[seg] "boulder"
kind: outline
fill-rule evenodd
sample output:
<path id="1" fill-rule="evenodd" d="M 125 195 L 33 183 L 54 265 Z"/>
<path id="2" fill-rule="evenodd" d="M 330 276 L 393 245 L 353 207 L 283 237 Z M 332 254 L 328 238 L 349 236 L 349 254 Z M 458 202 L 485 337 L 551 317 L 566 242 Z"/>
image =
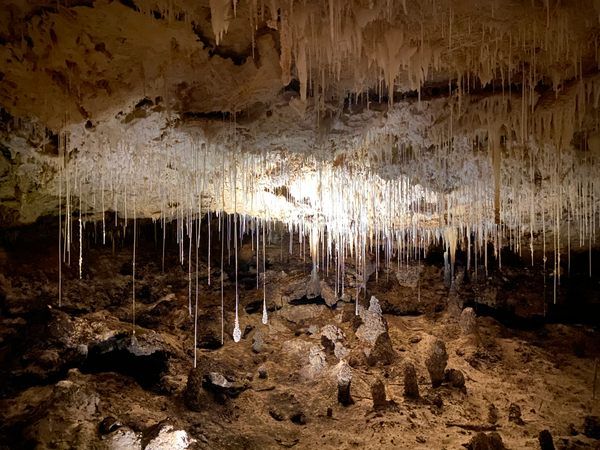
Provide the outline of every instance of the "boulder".
<path id="1" fill-rule="evenodd" d="M 264 342 L 264 337 L 262 331 L 258 331 L 254 333 L 252 340 L 253 341 L 252 346 L 252 351 L 255 353 L 259 353 L 263 351 L 265 343 Z"/>
<path id="2" fill-rule="evenodd" d="M 184 450 L 194 443 L 196 439 L 192 439 L 185 430 L 177 430 L 173 425 L 163 422 L 145 432 L 142 441 L 143 450 Z"/>
<path id="3" fill-rule="evenodd" d="M 492 432 L 488 434 L 482 432 L 478 432 L 471 440 L 471 441 L 464 445 L 468 450 L 505 450 L 506 448 L 504 444 L 500 435 L 496 432 Z"/>
<path id="4" fill-rule="evenodd" d="M 447 369 L 444 373 L 444 378 L 445 382 L 449 383 L 453 387 L 459 389 L 466 392 L 465 382 L 465 378 L 461 370 L 455 369 Z"/>
<path id="5" fill-rule="evenodd" d="M 321 280 L 320 285 L 320 295 L 323 300 L 328 307 L 332 308 L 337 305 L 338 300 L 337 296 L 332 288 L 323 280 Z"/>

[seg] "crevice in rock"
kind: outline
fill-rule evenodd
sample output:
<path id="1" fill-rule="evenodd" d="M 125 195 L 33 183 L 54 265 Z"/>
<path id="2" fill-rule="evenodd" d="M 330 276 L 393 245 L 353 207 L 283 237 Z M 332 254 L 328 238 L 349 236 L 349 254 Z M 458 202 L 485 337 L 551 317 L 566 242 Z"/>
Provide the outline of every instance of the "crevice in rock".
<path id="1" fill-rule="evenodd" d="M 262 312 L 263 304 L 263 300 L 256 300 L 252 301 L 245 305 L 244 309 L 247 314 L 254 314 Z M 273 312 L 281 308 L 281 306 L 267 303 L 267 308 L 268 312 Z"/>
<path id="2" fill-rule="evenodd" d="M 89 374 L 108 372 L 114 372 L 129 376 L 135 379 L 142 388 L 150 389 L 158 383 L 167 369 L 168 356 L 166 352 L 159 350 L 146 354 L 137 353 L 132 350 L 131 335 L 121 334 L 89 348 L 87 359 L 83 363 L 80 368 L 81 372 Z"/>
<path id="3" fill-rule="evenodd" d="M 203 44 L 203 49 L 208 50 L 209 57 L 218 56 L 225 59 L 230 59 L 235 65 L 240 66 L 246 63 L 247 59 L 252 56 L 252 49 L 251 47 L 242 52 L 236 52 L 221 46 L 216 46 L 214 40 L 208 37 L 204 32 L 200 25 L 192 21 L 192 31 L 197 37 L 199 42 Z"/>
<path id="4" fill-rule="evenodd" d="M 121 4 L 137 12 L 139 12 L 139 9 L 133 0 L 119 0 Z"/>
<path id="5" fill-rule="evenodd" d="M 320 296 L 318 296 L 310 298 L 306 296 L 303 297 L 298 299 L 294 299 L 289 301 L 289 304 L 296 306 L 297 305 L 308 305 L 312 304 L 317 305 L 326 305 L 326 303 L 324 299 Z"/>
<path id="6" fill-rule="evenodd" d="M 183 120 L 195 120 L 222 121 L 226 121 L 231 117 L 231 113 L 227 111 L 210 111 L 206 112 L 194 111 L 187 111 L 182 114 Z"/>
<path id="7" fill-rule="evenodd" d="M 506 327 L 511 328 L 525 330 L 533 330 L 544 326 L 545 322 L 544 316 L 532 315 L 528 317 L 522 317 L 506 309 L 502 309 L 494 308 L 482 303 L 475 301 L 468 301 L 464 303 L 464 307 L 472 307 L 478 316 L 487 316 L 495 319 Z"/>

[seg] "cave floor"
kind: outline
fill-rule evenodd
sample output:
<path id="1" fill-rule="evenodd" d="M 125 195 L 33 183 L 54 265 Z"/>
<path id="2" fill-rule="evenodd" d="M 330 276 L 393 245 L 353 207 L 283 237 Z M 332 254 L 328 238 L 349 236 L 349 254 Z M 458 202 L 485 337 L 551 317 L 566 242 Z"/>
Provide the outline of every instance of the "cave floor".
<path id="1" fill-rule="evenodd" d="M 549 323 L 523 328 L 510 327 L 492 317 L 478 316 L 476 328 L 467 333 L 461 326 L 461 291 L 446 289 L 439 269 L 432 267 L 423 270 L 419 290 L 407 288 L 423 307 L 405 314 L 389 307 L 396 292 L 384 277 L 369 282 L 368 292 L 388 299 L 381 302 L 394 355 L 390 362 L 384 354 L 366 359 L 354 316 L 355 303 L 339 301 L 332 309 L 320 298 L 304 298 L 291 305 L 294 289 L 310 276 L 298 259 L 281 261 L 272 255 L 268 274 L 269 324 L 261 324 L 262 285 L 258 290 L 251 266 L 240 279 L 240 324 L 245 336 L 236 344 L 231 337 L 235 291 L 232 280 L 224 281 L 225 314 L 224 343 L 221 347 L 221 291 L 218 268 L 211 268 L 211 287 L 207 283 L 208 267 L 201 261 L 199 270 L 197 370 L 193 371 L 193 318 L 189 314 L 188 271 L 169 259 L 164 274 L 156 261 L 141 256 L 137 273 L 136 334 L 132 341 L 130 255 L 105 249 L 92 252 L 82 280 L 77 280 L 77 268 L 65 269 L 62 306 L 56 306 L 56 288 L 48 280 L 55 275 L 51 254 L 41 255 L 32 262 L 5 254 L 3 263 L 12 262 L 0 280 L 4 294 L 0 348 L 2 387 L 0 402 L 0 448 L 208 448 L 212 449 L 319 448 L 386 448 L 459 449 L 480 431 L 497 431 L 507 449 L 539 448 L 538 434 L 549 429 L 557 448 L 600 448 L 600 441 L 584 435 L 584 417 L 600 414 L 600 401 L 593 387 L 600 355 L 598 332 L 593 326 Z M 465 389 L 446 383 L 433 389 L 425 364 L 430 344 L 437 337 L 445 343 L 449 367 L 463 372 Z M 338 403 L 337 378 L 342 365 L 340 357 L 351 366 L 351 406 Z M 416 369 L 421 398 L 404 398 L 404 368 L 409 361 Z M 195 385 L 187 379 L 212 373 L 224 375 L 228 388 Z M 371 386 L 379 379 L 387 392 L 387 403 L 374 409 Z M 184 430 L 184 434 L 169 433 L 162 444 L 152 438 L 167 424 L 172 430 Z M 332 331 L 337 334 L 335 352 L 326 338 Z M 360 303 L 366 308 L 369 303 L 361 292 Z"/>

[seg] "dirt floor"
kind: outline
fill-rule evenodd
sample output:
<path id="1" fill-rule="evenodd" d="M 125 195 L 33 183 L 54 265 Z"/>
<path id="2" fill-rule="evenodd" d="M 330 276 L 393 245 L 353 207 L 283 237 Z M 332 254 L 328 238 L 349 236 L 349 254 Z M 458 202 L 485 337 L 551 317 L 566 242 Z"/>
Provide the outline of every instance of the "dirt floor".
<path id="1" fill-rule="evenodd" d="M 262 324 L 263 279 L 256 280 L 255 253 L 247 242 L 240 253 L 240 327 L 244 336 L 238 344 L 232 341 L 235 289 L 232 265 L 225 263 L 224 302 L 224 342 L 221 346 L 221 284 L 218 258 L 211 260 L 211 285 L 206 257 L 200 257 L 198 277 L 197 366 L 194 370 L 194 314 L 189 315 L 190 289 L 187 259 L 179 265 L 176 244 L 169 242 L 163 274 L 160 242 L 155 246 L 149 230 L 139 249 L 136 271 L 136 324 L 133 336 L 131 248 L 89 243 L 85 250 L 82 280 L 74 263 L 63 271 L 62 304 L 58 307 L 57 256 L 54 244 L 37 241 L 17 245 L 25 236 L 5 241 L 0 257 L 0 448 L 159 448 L 256 449 L 274 448 L 457 449 L 525 449 L 540 448 L 540 432 L 547 429 L 556 449 L 600 449 L 599 334 L 595 321 L 568 323 L 539 319 L 537 299 L 544 277 L 527 270 L 508 266 L 485 277 L 480 266 L 477 282 L 471 272 L 446 286 L 442 267 L 427 259 L 371 275 L 367 288 L 359 291 L 359 315 L 354 314 L 357 281 L 351 266 L 347 270 L 344 298 L 332 297 L 336 274 L 321 275 L 320 293 L 315 295 L 309 264 L 294 247 L 294 256 L 287 255 L 285 243 L 271 243 L 267 249 L 266 298 L 269 311 L 268 324 Z M 519 298 L 530 298 L 529 316 L 512 307 L 507 316 L 507 289 L 511 281 L 524 286 Z M 414 367 L 420 396 L 411 398 L 404 389 L 414 383 L 409 367 Z M 191 276 L 192 313 L 195 309 L 195 271 Z M 218 242 L 212 254 L 221 255 Z"/>

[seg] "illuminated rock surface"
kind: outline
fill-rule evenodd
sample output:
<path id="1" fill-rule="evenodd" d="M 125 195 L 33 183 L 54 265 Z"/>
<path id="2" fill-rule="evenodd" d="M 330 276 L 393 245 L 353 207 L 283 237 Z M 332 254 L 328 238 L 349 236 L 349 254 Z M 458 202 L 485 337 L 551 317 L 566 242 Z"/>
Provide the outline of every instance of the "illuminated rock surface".
<path id="1" fill-rule="evenodd" d="M 536 448 L 595 448 L 598 444 L 600 268 L 600 5 L 598 1 L 428 0 L 242 0 L 5 0 L 0 13 L 0 448 L 462 448 Z"/>

